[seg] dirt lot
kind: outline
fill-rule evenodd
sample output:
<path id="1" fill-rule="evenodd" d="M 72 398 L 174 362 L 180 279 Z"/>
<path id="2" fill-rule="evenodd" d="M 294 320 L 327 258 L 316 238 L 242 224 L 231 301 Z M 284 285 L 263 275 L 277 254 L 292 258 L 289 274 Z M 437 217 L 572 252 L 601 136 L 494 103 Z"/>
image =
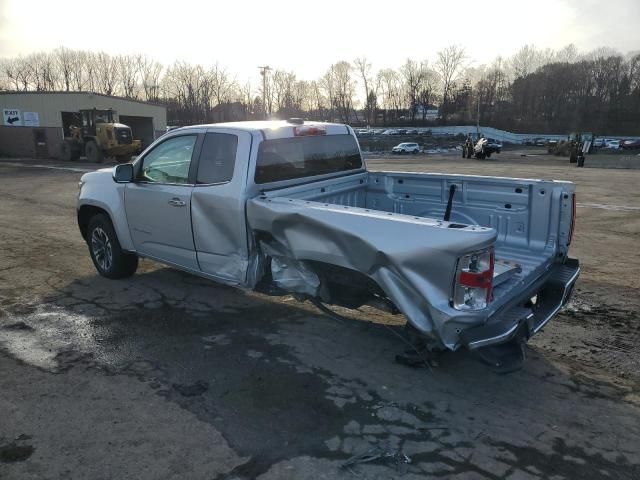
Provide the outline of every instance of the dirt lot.
<path id="1" fill-rule="evenodd" d="M 464 352 L 445 355 L 432 371 L 399 366 L 392 359 L 403 347 L 383 326 L 365 321 L 368 311 L 349 323 L 339 323 L 287 297 L 278 300 L 217 285 L 144 260 L 137 275 L 122 282 L 97 277 L 76 227 L 74 204 L 81 170 L 92 166 L 0 160 L 0 472 L 0 479 L 60 478 L 265 479 L 371 478 L 552 479 L 640 479 L 640 321 L 638 236 L 640 231 L 640 171 L 577 169 L 561 160 L 545 157 L 520 157 L 516 151 L 482 161 L 464 160 L 455 156 L 371 159 L 370 168 L 567 179 L 578 183 L 579 217 L 572 253 L 581 259 L 583 271 L 573 303 L 530 343 L 525 369 L 506 376 L 495 375 Z M 369 452 L 375 460 L 344 467 L 347 458 Z"/>

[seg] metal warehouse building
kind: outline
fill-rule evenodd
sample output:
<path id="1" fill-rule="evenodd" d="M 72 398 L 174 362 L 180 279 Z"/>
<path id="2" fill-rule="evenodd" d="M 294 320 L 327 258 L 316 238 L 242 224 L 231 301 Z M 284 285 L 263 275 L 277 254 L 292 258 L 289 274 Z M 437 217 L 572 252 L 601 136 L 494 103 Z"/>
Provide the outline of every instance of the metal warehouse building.
<path id="1" fill-rule="evenodd" d="M 59 157 L 64 136 L 68 136 L 70 124 L 79 124 L 79 111 L 86 109 L 114 109 L 116 121 L 131 126 L 133 138 L 142 140 L 143 148 L 147 146 L 156 138 L 166 130 L 166 108 L 160 105 L 88 92 L 0 92 L 0 110 L 4 114 L 0 127 L 0 156 L 20 157 L 53 158 Z"/>

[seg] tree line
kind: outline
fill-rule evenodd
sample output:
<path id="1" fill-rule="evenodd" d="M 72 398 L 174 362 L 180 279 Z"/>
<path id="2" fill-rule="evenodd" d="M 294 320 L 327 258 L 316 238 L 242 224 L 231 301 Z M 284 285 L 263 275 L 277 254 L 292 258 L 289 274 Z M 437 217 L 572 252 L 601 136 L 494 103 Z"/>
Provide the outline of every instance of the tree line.
<path id="1" fill-rule="evenodd" d="M 308 119 L 337 121 L 359 125 L 381 125 L 480 124 L 522 132 L 563 132 L 571 130 L 588 130 L 603 134 L 640 134 L 640 52 L 624 54 L 605 47 L 581 54 L 573 44 L 559 50 L 541 49 L 527 44 L 509 58 L 498 57 L 487 65 L 474 65 L 462 46 L 452 45 L 437 52 L 434 58 L 421 60 L 408 59 L 398 68 L 374 69 L 366 57 L 337 61 L 315 80 L 299 79 L 295 72 L 282 69 L 264 69 L 261 81 L 256 84 L 242 81 L 218 64 L 207 66 L 180 61 L 164 65 L 145 55 L 117 55 L 64 48 L 0 60 L 0 90 L 19 91 L 89 91 L 167 105 L 169 123 L 181 125 L 220 121 L 271 118 L 303 117 Z"/>

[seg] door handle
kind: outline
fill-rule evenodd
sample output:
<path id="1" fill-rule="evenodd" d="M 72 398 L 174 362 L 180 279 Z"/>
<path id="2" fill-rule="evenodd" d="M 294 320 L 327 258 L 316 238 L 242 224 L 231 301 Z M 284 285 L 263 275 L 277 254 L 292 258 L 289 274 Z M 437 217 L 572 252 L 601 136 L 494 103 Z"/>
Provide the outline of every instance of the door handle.
<path id="1" fill-rule="evenodd" d="M 175 197 L 170 200 L 167 202 L 171 205 L 177 207 L 182 207 L 186 205 L 186 202 L 185 202 L 180 199 L 176 197 Z"/>

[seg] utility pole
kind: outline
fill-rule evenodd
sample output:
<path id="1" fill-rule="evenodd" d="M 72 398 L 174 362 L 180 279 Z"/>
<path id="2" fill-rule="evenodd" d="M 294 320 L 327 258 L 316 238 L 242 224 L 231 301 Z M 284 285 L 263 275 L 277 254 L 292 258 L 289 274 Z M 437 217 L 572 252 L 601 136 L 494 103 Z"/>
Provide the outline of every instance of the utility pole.
<path id="1" fill-rule="evenodd" d="M 263 66 L 259 66 L 261 77 L 262 75 L 263 91 L 263 108 L 265 120 L 267 117 L 267 78 L 268 72 L 272 69 L 267 65 Z"/>
<path id="2" fill-rule="evenodd" d="M 479 128 L 480 124 L 480 92 L 478 92 L 477 107 L 477 133 L 478 141 L 480 138 L 480 132 Z"/>

